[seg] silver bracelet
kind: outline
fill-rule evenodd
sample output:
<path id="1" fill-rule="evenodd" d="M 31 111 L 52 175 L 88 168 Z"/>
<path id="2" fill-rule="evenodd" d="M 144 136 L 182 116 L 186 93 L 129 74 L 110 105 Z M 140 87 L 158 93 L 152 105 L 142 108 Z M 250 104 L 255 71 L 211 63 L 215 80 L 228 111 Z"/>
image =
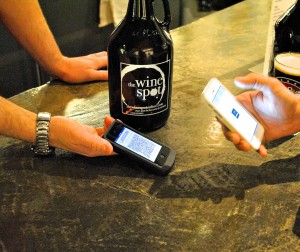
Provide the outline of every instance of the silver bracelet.
<path id="1" fill-rule="evenodd" d="M 51 116 L 51 114 L 47 112 L 39 112 L 37 116 L 36 133 L 36 141 L 35 145 L 33 145 L 31 149 L 34 151 L 34 154 L 39 155 L 46 156 L 54 153 L 55 149 L 54 147 L 49 146 L 49 127 Z"/>

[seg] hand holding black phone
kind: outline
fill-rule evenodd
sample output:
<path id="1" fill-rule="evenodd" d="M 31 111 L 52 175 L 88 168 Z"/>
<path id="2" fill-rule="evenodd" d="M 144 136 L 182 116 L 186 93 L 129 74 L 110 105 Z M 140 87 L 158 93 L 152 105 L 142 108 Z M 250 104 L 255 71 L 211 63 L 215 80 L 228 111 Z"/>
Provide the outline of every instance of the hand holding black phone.
<path id="1" fill-rule="evenodd" d="M 154 140 L 125 124 L 118 120 L 115 120 L 108 129 L 103 136 L 103 138 L 109 141 L 113 146 L 115 152 L 120 154 L 125 155 L 145 165 L 145 169 L 146 168 L 160 175 L 167 175 L 173 167 L 175 161 L 176 155 L 175 150 L 160 143 Z"/>

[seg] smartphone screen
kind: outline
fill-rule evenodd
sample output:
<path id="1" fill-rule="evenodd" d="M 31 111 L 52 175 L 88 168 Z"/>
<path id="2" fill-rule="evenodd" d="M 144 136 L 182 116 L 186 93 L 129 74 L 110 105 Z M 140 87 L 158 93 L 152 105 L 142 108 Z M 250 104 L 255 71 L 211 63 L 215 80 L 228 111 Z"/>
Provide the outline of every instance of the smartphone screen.
<path id="1" fill-rule="evenodd" d="M 239 132 L 243 132 L 243 136 L 247 141 L 251 142 L 255 134 L 256 129 L 258 125 L 258 122 L 243 108 L 225 88 L 221 86 L 219 86 L 217 91 L 212 101 L 212 103 L 220 113 L 222 117 L 226 118 L 233 127 Z"/>
<path id="2" fill-rule="evenodd" d="M 152 139 L 118 120 L 115 120 L 110 126 L 104 134 L 103 138 L 111 142 L 114 148 L 114 151 L 118 153 L 126 156 L 145 165 L 145 168 L 150 170 L 160 175 L 166 175 L 169 173 L 175 162 L 176 154 L 175 150 Z"/>
<path id="3" fill-rule="evenodd" d="M 116 137 L 115 142 L 116 143 L 126 148 L 147 159 L 153 162 L 155 162 L 156 159 L 162 147 L 162 146 L 144 137 L 125 127 L 123 127 L 120 132 Z"/>

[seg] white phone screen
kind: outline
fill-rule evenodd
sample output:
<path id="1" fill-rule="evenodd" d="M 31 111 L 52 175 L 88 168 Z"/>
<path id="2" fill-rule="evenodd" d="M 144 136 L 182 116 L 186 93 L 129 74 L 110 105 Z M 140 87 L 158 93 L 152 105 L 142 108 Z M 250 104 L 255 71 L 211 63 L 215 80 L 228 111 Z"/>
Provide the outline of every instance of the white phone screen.
<path id="1" fill-rule="evenodd" d="M 235 99 L 224 87 L 220 86 L 217 91 L 215 96 L 212 101 L 212 102 L 222 116 L 226 118 L 235 129 L 242 134 L 243 132 L 243 136 L 247 141 L 251 142 L 255 132 L 258 125 L 257 121 L 251 116 L 249 114 Z"/>
<path id="2" fill-rule="evenodd" d="M 144 137 L 125 127 L 124 126 L 115 140 L 116 143 L 136 153 L 153 162 L 155 162 L 156 159 L 162 147 L 162 146 Z"/>

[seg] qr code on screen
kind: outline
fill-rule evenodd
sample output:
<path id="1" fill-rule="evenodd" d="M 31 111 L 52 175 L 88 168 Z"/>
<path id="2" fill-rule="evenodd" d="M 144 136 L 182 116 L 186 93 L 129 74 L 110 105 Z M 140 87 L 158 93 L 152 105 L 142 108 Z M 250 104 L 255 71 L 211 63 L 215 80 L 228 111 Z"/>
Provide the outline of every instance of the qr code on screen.
<path id="1" fill-rule="evenodd" d="M 155 147 L 155 144 L 147 139 L 143 137 L 138 135 L 134 135 L 132 139 L 132 140 L 128 146 L 128 147 L 138 153 L 147 158 L 150 158 L 153 151 Z"/>

